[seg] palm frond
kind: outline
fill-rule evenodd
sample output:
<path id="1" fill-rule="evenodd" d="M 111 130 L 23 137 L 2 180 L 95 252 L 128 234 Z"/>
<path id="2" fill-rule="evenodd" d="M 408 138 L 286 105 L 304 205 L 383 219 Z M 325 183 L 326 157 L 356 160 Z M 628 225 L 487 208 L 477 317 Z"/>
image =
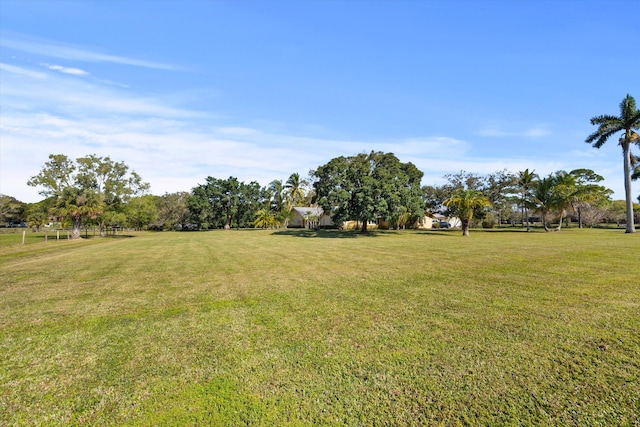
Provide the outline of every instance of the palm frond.
<path id="1" fill-rule="evenodd" d="M 599 124 L 598 129 L 588 136 L 585 140 L 585 142 L 593 144 L 594 148 L 599 148 L 613 135 L 623 130 L 624 130 L 624 123 L 620 119 L 610 116 L 601 116 L 598 118 L 592 118 L 592 124 Z M 594 121 L 594 119 L 599 119 L 603 117 L 603 120 Z"/>

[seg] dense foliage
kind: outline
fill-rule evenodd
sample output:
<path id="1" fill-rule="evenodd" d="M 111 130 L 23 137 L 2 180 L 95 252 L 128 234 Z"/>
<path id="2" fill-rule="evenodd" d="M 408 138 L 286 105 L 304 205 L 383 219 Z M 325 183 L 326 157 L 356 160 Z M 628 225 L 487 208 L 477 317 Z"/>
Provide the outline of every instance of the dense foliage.
<path id="1" fill-rule="evenodd" d="M 411 163 L 401 163 L 393 153 L 372 152 L 368 154 L 361 153 L 355 156 L 334 158 L 328 163 L 321 166 L 313 172 L 314 179 L 315 200 L 326 212 L 330 212 L 336 224 L 351 219 L 359 220 L 362 224 L 362 232 L 366 231 L 368 222 L 380 218 L 395 224 L 404 216 L 423 216 L 424 212 L 420 184 L 423 174 Z"/>
<path id="2" fill-rule="evenodd" d="M 0 194 L 0 223 L 4 226 L 9 226 L 17 224 L 19 225 L 26 221 L 26 215 L 27 205 L 24 203 L 10 196 Z"/>
<path id="3" fill-rule="evenodd" d="M 38 175 L 34 176 L 28 181 L 28 185 L 41 188 L 40 194 L 51 198 L 51 204 L 48 214 L 62 222 L 70 222 L 72 226 L 72 238 L 79 238 L 82 221 L 86 219 L 98 219 L 102 233 L 108 220 L 118 216 L 122 211 L 126 202 L 134 195 L 142 193 L 149 188 L 148 184 L 143 182 L 140 176 L 133 171 L 129 173 L 129 168 L 122 162 L 115 162 L 108 157 L 99 157 L 95 155 L 90 155 L 73 160 L 62 154 L 52 154 Z"/>
<path id="4" fill-rule="evenodd" d="M 219 179 L 210 176 L 190 192 L 179 192 L 157 196 L 145 194 L 149 186 L 123 163 L 92 155 L 72 160 L 63 154 L 51 155 L 39 174 L 29 180 L 28 185 L 39 187 L 45 199 L 37 203 L 25 204 L 9 196 L 0 196 L 0 226 L 27 225 L 35 230 L 55 223 L 57 227 L 73 227 L 73 237 L 79 237 L 81 225 L 103 231 L 110 225 L 153 230 L 183 230 L 225 228 L 286 228 L 292 216 L 293 206 L 322 208 L 339 227 L 344 221 L 356 221 L 364 233 L 370 223 L 384 221 L 392 228 L 414 227 L 426 215 L 442 215 L 456 221 L 471 214 L 470 221 L 461 221 L 464 228 L 481 225 L 487 227 L 522 224 L 529 230 L 531 221 L 547 229 L 552 221 L 560 231 L 564 221 L 592 227 L 604 222 L 610 222 L 629 227 L 629 207 L 610 201 L 611 191 L 599 184 L 604 178 L 589 169 L 577 169 L 570 172 L 558 171 L 544 178 L 529 169 L 515 173 L 504 170 L 485 175 L 464 171 L 445 175 L 446 184 L 420 187 L 423 172 L 411 163 L 401 163 L 394 153 L 373 152 L 337 157 L 311 171 L 308 180 L 293 172 L 286 180 L 275 180 L 262 188 L 255 180 L 247 184 L 234 177 Z M 452 201 L 462 190 L 472 190 L 487 200 L 468 211 Z M 621 119 L 602 116 L 607 132 L 600 129 L 592 135 L 596 146 L 602 145 Z M 637 132 L 631 131 L 620 139 L 621 144 L 638 143 Z M 636 168 L 630 179 L 637 179 L 640 175 L 637 157 L 629 154 L 630 165 Z M 640 207 L 631 204 L 631 227 L 640 215 Z M 634 102 L 621 105 L 623 116 L 634 110 Z"/>
<path id="5" fill-rule="evenodd" d="M 200 229 L 238 227 L 236 228 L 252 227 L 257 211 L 265 205 L 265 195 L 263 190 L 257 182 L 253 181 L 248 184 L 239 181 L 234 176 L 227 179 L 218 179 L 208 176 L 205 183 L 194 188 L 187 202 L 188 207 L 194 221 Z"/>

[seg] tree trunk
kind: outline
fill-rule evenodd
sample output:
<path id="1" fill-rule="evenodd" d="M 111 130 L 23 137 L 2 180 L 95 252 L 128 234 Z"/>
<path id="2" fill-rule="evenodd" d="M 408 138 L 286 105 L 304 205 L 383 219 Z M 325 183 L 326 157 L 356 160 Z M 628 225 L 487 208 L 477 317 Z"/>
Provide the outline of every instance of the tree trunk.
<path id="1" fill-rule="evenodd" d="M 560 231 L 562 227 L 563 216 L 563 212 L 560 213 L 559 223 L 557 227 L 556 226 L 556 231 Z"/>
<path id="2" fill-rule="evenodd" d="M 636 233 L 634 222 L 633 207 L 633 203 L 631 191 L 631 171 L 629 134 L 621 142 L 623 148 L 624 166 L 624 176 L 626 208 L 626 233 Z"/>
<path id="3" fill-rule="evenodd" d="M 548 227 L 546 219 L 546 211 L 544 210 L 542 210 L 542 219 L 544 230 L 547 232 L 551 231 L 550 230 Z"/>
<path id="4" fill-rule="evenodd" d="M 462 232 L 462 236 L 469 236 L 470 220 L 462 220 L 461 223 Z"/>
<path id="5" fill-rule="evenodd" d="M 529 232 L 530 232 L 530 226 L 528 213 L 528 209 L 525 209 L 526 227 L 526 231 Z"/>
<path id="6" fill-rule="evenodd" d="M 577 210 L 578 214 L 578 220 L 579 224 L 578 228 L 582 229 L 583 228 L 582 221 L 581 210 L 581 206 L 578 206 Z"/>
<path id="7" fill-rule="evenodd" d="M 71 239 L 77 239 L 81 238 L 81 218 L 80 216 L 73 218 L 73 222 Z"/>
<path id="8" fill-rule="evenodd" d="M 367 219 L 363 219 L 362 222 L 361 233 L 367 233 L 368 229 L 367 230 L 368 221 Z"/>

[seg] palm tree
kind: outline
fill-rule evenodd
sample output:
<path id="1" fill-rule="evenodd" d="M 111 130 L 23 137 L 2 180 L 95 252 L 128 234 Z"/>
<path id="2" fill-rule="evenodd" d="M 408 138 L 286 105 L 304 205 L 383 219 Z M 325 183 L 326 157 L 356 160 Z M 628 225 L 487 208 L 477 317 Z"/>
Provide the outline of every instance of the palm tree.
<path id="1" fill-rule="evenodd" d="M 271 193 L 273 206 L 271 207 L 278 212 L 282 210 L 284 205 L 284 188 L 281 180 L 275 180 L 270 183 L 268 188 Z"/>
<path id="2" fill-rule="evenodd" d="M 631 192 L 631 168 L 630 145 L 639 142 L 638 135 L 633 129 L 640 129 L 640 112 L 636 107 L 635 99 L 628 94 L 620 104 L 620 116 L 604 115 L 596 116 L 591 118 L 591 124 L 599 126 L 597 130 L 587 137 L 585 142 L 590 143 L 596 148 L 600 148 L 610 137 L 619 132 L 625 133 L 618 139 L 623 151 L 625 196 L 626 204 L 626 233 L 634 233 L 635 231 L 633 212 L 633 204 Z"/>
<path id="3" fill-rule="evenodd" d="M 71 220 L 72 224 L 72 239 L 76 239 L 80 238 L 81 225 L 84 218 L 89 218 L 94 219 L 103 213 L 105 209 L 104 203 L 98 196 L 96 192 L 86 191 L 72 187 L 68 187 L 63 190 L 61 197 L 56 200 L 54 205 L 51 209 L 51 213 L 58 218 L 66 218 Z"/>
<path id="4" fill-rule="evenodd" d="M 577 184 L 576 177 L 572 174 L 562 171 L 557 171 L 554 177 L 554 184 L 552 189 L 553 197 L 553 206 L 560 212 L 559 222 L 556 231 L 561 231 L 563 218 L 567 213 L 568 210 L 573 208 L 580 198 L 579 190 Z"/>
<path id="5" fill-rule="evenodd" d="M 523 219 L 524 221 L 526 218 L 526 228 L 528 233 L 530 230 L 530 224 L 529 222 L 527 204 L 531 195 L 530 194 L 531 189 L 534 183 L 536 178 L 538 177 L 533 169 L 530 173 L 528 169 L 523 170 L 525 171 L 519 171 L 518 184 L 520 188 L 522 196 L 521 203 L 522 201 Z"/>
<path id="6" fill-rule="evenodd" d="M 555 183 L 554 177 L 550 175 L 548 177 L 538 180 L 532 190 L 531 198 L 529 205 L 537 210 L 541 213 L 543 226 L 545 231 L 550 231 L 547 224 L 546 215 L 555 205 L 555 201 L 553 192 Z"/>
<path id="7" fill-rule="evenodd" d="M 444 201 L 444 205 L 448 207 L 451 206 L 456 206 L 462 225 L 462 236 L 468 236 L 470 225 L 475 209 L 480 208 L 484 208 L 492 206 L 489 200 L 480 190 L 466 189 L 461 188 L 454 191 L 448 199 Z"/>
<path id="8" fill-rule="evenodd" d="M 264 208 L 257 211 L 254 223 L 255 226 L 261 228 L 274 228 L 278 226 L 278 222 L 274 215 L 269 209 Z"/>
<path id="9" fill-rule="evenodd" d="M 287 228 L 289 219 L 290 217 L 291 203 L 286 195 L 284 186 L 281 180 L 274 180 L 269 185 L 269 190 L 272 196 L 271 205 L 271 210 L 274 211 L 274 215 L 277 225 L 281 225 L 285 228 Z"/>
<path id="10" fill-rule="evenodd" d="M 291 202 L 294 206 L 304 199 L 305 196 L 303 187 L 304 181 L 300 179 L 299 173 L 293 173 L 288 179 L 285 184 L 284 187 L 288 196 L 289 196 Z"/>

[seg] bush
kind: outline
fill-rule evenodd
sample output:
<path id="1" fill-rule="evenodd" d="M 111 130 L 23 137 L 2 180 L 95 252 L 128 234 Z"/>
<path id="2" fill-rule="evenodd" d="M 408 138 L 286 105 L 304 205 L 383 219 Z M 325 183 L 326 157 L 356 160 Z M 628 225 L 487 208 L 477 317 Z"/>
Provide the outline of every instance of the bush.
<path id="1" fill-rule="evenodd" d="M 495 220 L 491 219 L 486 219 L 482 221 L 482 228 L 489 229 L 494 228 L 496 227 L 497 223 Z"/>

